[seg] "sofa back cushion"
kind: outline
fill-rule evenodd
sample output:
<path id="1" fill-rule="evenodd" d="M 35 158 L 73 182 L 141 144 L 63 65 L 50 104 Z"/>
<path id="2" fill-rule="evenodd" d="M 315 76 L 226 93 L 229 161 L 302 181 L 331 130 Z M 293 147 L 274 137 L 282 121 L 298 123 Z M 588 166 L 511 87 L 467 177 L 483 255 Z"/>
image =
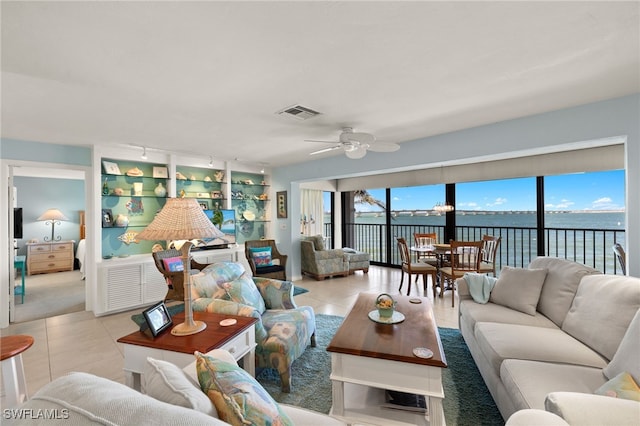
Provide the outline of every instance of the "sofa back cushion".
<path id="1" fill-rule="evenodd" d="M 317 251 L 321 251 L 325 249 L 324 242 L 324 238 L 320 235 L 314 235 L 316 236 L 311 236 L 306 239 L 312 241 L 315 250 Z"/>
<path id="2" fill-rule="evenodd" d="M 571 307 L 561 329 L 602 355 L 610 361 L 616 352 L 633 318 L 640 307 L 640 279 L 614 275 L 591 275 L 583 278 L 579 286 Z"/>
<path id="3" fill-rule="evenodd" d="M 547 274 L 540 295 L 537 310 L 550 319 L 559 327 L 561 326 L 571 305 L 581 279 L 586 275 L 597 274 L 601 273 L 595 269 L 578 263 L 563 259 L 551 257 L 538 257 L 530 263 L 529 268 L 536 269 L 547 269 Z"/>
<path id="4" fill-rule="evenodd" d="M 602 371 L 608 379 L 612 379 L 622 373 L 627 372 L 632 376 L 636 383 L 640 383 L 640 310 L 638 310 L 630 324 L 616 352 L 611 361 Z"/>

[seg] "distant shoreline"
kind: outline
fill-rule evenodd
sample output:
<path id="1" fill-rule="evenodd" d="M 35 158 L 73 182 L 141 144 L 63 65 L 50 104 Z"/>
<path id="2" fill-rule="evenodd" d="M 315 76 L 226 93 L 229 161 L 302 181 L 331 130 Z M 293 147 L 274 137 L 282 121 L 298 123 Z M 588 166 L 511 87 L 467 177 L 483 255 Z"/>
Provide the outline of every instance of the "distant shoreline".
<path id="1" fill-rule="evenodd" d="M 536 211 L 532 210 L 519 211 L 517 210 L 457 210 L 455 214 L 468 215 L 493 215 L 516 214 L 536 214 Z M 572 214 L 585 213 L 589 214 L 594 213 L 596 214 L 625 213 L 626 210 L 622 209 L 623 210 L 551 210 L 545 211 L 545 214 Z M 431 215 L 438 216 L 444 214 L 431 210 L 417 209 L 415 210 L 391 210 L 391 216 L 412 216 L 414 215 L 421 216 Z M 381 211 L 356 211 L 356 215 L 363 216 L 377 216 L 384 215 L 385 211 L 379 210 Z"/>

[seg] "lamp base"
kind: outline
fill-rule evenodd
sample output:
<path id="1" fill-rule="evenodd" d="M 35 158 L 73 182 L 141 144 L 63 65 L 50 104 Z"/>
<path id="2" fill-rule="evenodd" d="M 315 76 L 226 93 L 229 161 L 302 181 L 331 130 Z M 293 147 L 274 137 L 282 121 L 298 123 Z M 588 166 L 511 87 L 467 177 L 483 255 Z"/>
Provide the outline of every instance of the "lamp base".
<path id="1" fill-rule="evenodd" d="M 194 334 L 198 333 L 202 331 L 207 327 L 206 323 L 199 321 L 194 321 L 190 324 L 187 322 L 182 323 L 177 325 L 171 330 L 171 334 L 177 336 L 185 336 Z"/>

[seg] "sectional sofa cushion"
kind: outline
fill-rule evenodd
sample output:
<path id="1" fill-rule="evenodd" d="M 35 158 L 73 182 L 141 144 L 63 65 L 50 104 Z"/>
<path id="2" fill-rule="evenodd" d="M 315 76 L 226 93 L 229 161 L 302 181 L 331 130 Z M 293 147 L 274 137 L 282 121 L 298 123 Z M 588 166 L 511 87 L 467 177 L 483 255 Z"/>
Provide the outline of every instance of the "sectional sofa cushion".
<path id="1" fill-rule="evenodd" d="M 603 372 L 607 378 L 611 379 L 623 372 L 628 372 L 634 379 L 640 385 L 640 354 L 637 352 L 640 347 L 640 309 L 636 313 L 623 338 L 616 353 L 609 364 L 604 368 Z"/>
<path id="2" fill-rule="evenodd" d="M 148 357 L 143 377 L 144 379 L 144 393 L 156 399 L 170 404 L 193 409 L 212 416 L 217 417 L 217 412 L 211 401 L 202 391 L 197 383 L 187 376 L 185 372 L 176 365 L 169 362 Z"/>
<path id="3" fill-rule="evenodd" d="M 69 417 L 46 421 L 41 417 L 24 418 L 16 423 L 39 425 L 47 424 L 82 425 L 92 424 L 101 425 L 151 425 L 170 424 L 228 426 L 227 424 L 216 418 L 195 410 L 168 404 L 113 381 L 87 373 L 74 372 L 58 378 L 42 387 L 24 404 L 24 409 L 29 410 L 33 413 L 56 410 L 60 414 L 64 408 L 68 411 Z"/>
<path id="4" fill-rule="evenodd" d="M 608 362 L 599 354 L 568 334 L 557 328 L 548 328 L 509 324 L 491 323 L 477 323 L 474 334 L 480 349 L 484 355 L 491 363 L 495 372 L 499 371 L 504 360 L 511 359 L 531 360 L 588 366 L 603 369 Z"/>
<path id="5" fill-rule="evenodd" d="M 500 368 L 500 378 L 517 409 L 535 408 L 544 409 L 545 398 L 550 392 L 559 391 L 577 392 L 587 394 L 591 394 L 606 381 L 600 368 L 594 368 L 590 367 L 557 363 L 509 359 L 503 362 Z"/>
<path id="6" fill-rule="evenodd" d="M 575 296 L 573 303 L 562 325 L 562 329 L 606 357 L 608 361 L 611 360 L 624 336 L 631 321 L 640 307 L 640 279 L 610 275 L 584 276 Z"/>
<path id="7" fill-rule="evenodd" d="M 559 391 L 549 393 L 546 398 L 545 403 L 546 410 L 562 417 L 565 421 L 571 425 L 590 426 L 637 426 L 640 418 L 640 403 L 630 400 L 618 399 L 597 395 L 592 395 L 574 392 Z"/>
<path id="8" fill-rule="evenodd" d="M 538 304 L 537 310 L 550 319 L 560 328 L 570 307 L 579 284 L 583 276 L 594 274 L 601 274 L 596 269 L 567 260 L 558 258 L 541 256 L 536 258 L 529 264 L 529 268 L 536 269 L 546 269 L 547 273 Z"/>
<path id="9" fill-rule="evenodd" d="M 485 322 L 493 322 L 536 326 L 540 327 L 557 328 L 556 324 L 538 312 L 533 316 L 509 308 L 505 306 L 495 304 L 490 302 L 486 304 L 479 304 L 469 298 L 465 299 L 461 297 L 459 307 L 461 322 L 474 327 L 476 323 Z M 465 287 L 465 279 L 458 279 L 459 288 Z"/>
<path id="10" fill-rule="evenodd" d="M 505 306 L 530 315 L 535 315 L 538 302 L 540 297 L 540 293 L 547 273 L 546 269 L 531 269 L 515 268 L 507 266 L 503 267 L 492 291 L 489 300 L 494 303 Z"/>

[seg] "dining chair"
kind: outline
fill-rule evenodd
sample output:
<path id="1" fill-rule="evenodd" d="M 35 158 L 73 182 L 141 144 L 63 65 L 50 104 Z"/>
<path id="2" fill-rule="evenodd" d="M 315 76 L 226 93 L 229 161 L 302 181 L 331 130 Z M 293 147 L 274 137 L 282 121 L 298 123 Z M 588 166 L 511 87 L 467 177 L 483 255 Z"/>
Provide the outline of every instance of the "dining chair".
<path id="1" fill-rule="evenodd" d="M 414 233 L 414 242 L 417 247 L 421 247 L 430 246 L 437 243 L 437 233 Z M 433 266 L 437 266 L 438 261 L 436 256 L 434 252 L 417 252 L 416 258 L 418 262 L 422 262 L 427 263 Z"/>
<path id="2" fill-rule="evenodd" d="M 400 255 L 402 268 L 401 281 L 399 291 L 403 290 L 402 289 L 404 278 L 404 274 L 407 273 L 409 277 L 407 295 L 410 295 L 411 283 L 411 279 L 413 275 L 416 275 L 416 284 L 418 280 L 417 277 L 422 274 L 423 280 L 423 289 L 426 293 L 428 280 L 427 276 L 430 275 L 432 279 L 432 284 L 434 299 L 436 295 L 436 275 L 437 269 L 435 266 L 425 263 L 412 263 L 409 251 L 405 238 L 401 237 L 397 237 L 397 244 Z"/>
<path id="3" fill-rule="evenodd" d="M 480 272 L 480 264 L 482 257 L 482 250 L 484 243 L 483 241 L 459 241 L 451 240 L 450 244 L 451 248 L 450 255 L 450 266 L 445 266 L 440 268 L 441 296 L 446 289 L 450 288 L 452 296 L 452 307 L 454 307 L 455 285 L 455 280 L 464 276 L 465 273 L 472 272 Z M 447 281 L 451 284 L 448 286 L 444 285 Z"/>
<path id="4" fill-rule="evenodd" d="M 622 245 L 618 243 L 616 243 L 612 248 L 617 259 L 620 264 L 620 265 L 623 275 L 626 275 L 626 254 L 624 249 Z"/>
<path id="5" fill-rule="evenodd" d="M 496 274 L 496 267 L 495 260 L 497 251 L 499 247 L 501 241 L 501 237 L 497 237 L 489 235 L 483 235 L 482 239 L 483 243 L 482 254 L 482 258 L 480 264 L 480 273 L 491 273 L 495 278 Z"/>

